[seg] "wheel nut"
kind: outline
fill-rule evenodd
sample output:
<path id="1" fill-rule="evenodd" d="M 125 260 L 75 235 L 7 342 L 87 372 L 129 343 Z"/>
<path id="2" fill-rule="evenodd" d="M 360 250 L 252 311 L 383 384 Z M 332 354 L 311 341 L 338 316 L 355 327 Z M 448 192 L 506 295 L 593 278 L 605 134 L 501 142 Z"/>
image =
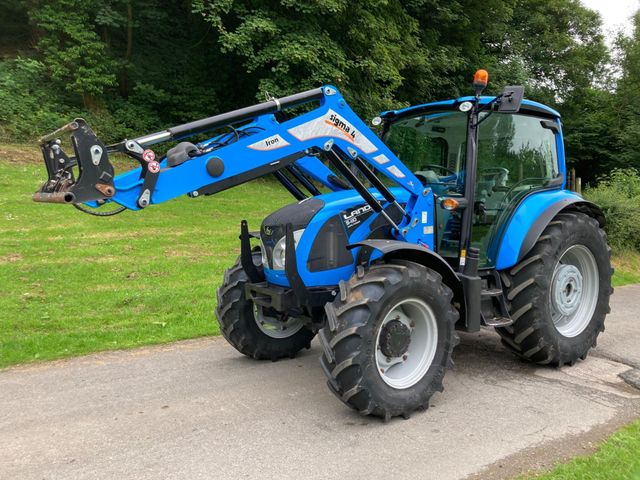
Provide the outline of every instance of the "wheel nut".
<path id="1" fill-rule="evenodd" d="M 380 368 L 380 372 L 383 373 L 386 371 L 382 368 Z"/>
<path id="2" fill-rule="evenodd" d="M 403 355 L 402 359 L 404 360 L 402 361 L 406 361 L 408 357 L 407 355 Z"/>

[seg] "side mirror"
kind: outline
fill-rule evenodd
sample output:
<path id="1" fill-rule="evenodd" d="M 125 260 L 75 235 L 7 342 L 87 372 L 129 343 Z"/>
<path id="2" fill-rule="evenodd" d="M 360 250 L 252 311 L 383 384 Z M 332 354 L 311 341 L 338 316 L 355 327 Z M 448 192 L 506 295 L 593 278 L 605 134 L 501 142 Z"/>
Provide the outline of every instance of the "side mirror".
<path id="1" fill-rule="evenodd" d="M 504 88 L 504 89 L 500 99 L 498 101 L 498 111 L 505 113 L 516 113 L 519 111 L 524 94 L 524 86 L 508 86 Z"/>

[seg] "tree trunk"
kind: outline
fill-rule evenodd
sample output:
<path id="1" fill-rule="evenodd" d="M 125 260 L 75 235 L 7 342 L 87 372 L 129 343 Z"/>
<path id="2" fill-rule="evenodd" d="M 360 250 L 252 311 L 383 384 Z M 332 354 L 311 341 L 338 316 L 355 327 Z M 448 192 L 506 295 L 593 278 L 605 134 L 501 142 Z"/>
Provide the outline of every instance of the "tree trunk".
<path id="1" fill-rule="evenodd" d="M 82 98 L 83 104 L 86 110 L 90 111 L 95 112 L 98 110 L 98 101 L 96 97 L 92 94 L 84 92 L 83 94 L 82 92 Z"/>
<path id="2" fill-rule="evenodd" d="M 102 39 L 108 49 L 112 48 L 111 47 L 111 35 L 106 25 L 102 29 Z"/>

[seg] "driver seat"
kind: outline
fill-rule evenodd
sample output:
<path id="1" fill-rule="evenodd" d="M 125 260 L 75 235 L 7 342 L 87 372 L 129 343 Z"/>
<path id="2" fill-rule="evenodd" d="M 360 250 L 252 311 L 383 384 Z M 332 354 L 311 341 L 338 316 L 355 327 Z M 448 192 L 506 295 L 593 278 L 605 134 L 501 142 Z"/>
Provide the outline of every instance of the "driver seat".
<path id="1" fill-rule="evenodd" d="M 418 179 L 422 181 L 424 185 L 428 184 L 439 183 L 440 179 L 436 173 L 432 170 L 419 170 L 414 173 Z"/>
<path id="2" fill-rule="evenodd" d="M 498 169 L 494 170 L 487 169 L 487 172 L 481 173 L 481 177 L 477 184 L 477 197 L 485 203 L 486 210 L 496 214 L 499 209 L 505 194 L 503 193 L 495 187 L 506 187 L 506 183 L 508 178 L 508 172 L 503 171 Z"/>

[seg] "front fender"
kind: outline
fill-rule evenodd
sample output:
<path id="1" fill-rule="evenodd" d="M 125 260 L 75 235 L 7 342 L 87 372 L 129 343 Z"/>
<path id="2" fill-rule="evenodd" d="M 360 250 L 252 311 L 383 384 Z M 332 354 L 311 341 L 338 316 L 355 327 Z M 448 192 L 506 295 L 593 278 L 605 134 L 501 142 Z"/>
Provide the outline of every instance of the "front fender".
<path id="1" fill-rule="evenodd" d="M 496 269 L 501 270 L 512 267 L 522 260 L 533 247 L 548 224 L 557 214 L 564 210 L 571 209 L 584 212 L 597 219 L 602 227 L 605 221 L 602 210 L 596 205 L 587 201 L 576 193 L 566 190 L 548 190 L 534 193 L 524 198 L 512 214 L 504 231 L 497 244 Z"/>
<path id="2" fill-rule="evenodd" d="M 374 239 L 369 239 L 348 245 L 349 249 L 361 247 L 357 260 L 357 264 L 369 263 L 369 259 L 376 256 L 372 251 L 377 250 L 385 260 L 399 259 L 412 261 L 423 265 L 435 271 L 441 275 L 445 284 L 451 288 L 454 294 L 454 301 L 459 302 L 461 305 L 465 305 L 464 295 L 462 289 L 462 285 L 454 269 L 438 254 L 432 250 L 426 248 L 416 244 L 398 240 Z"/>

